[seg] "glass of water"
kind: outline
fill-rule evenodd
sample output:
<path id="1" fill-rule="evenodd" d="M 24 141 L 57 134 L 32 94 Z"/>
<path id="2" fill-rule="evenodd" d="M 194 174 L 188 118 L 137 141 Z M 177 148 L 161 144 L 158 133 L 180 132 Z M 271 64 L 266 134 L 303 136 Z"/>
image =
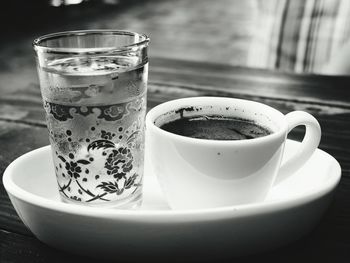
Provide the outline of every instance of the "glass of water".
<path id="1" fill-rule="evenodd" d="M 95 206 L 126 208 L 132 208 L 140 205 L 142 198 L 142 188 L 144 149 L 144 122 L 146 110 L 146 101 L 148 70 L 148 58 L 147 54 L 149 39 L 146 35 L 126 31 L 106 30 L 86 30 L 56 33 L 47 35 L 35 39 L 33 45 L 36 53 L 37 67 L 54 163 L 59 193 L 64 202 Z"/>

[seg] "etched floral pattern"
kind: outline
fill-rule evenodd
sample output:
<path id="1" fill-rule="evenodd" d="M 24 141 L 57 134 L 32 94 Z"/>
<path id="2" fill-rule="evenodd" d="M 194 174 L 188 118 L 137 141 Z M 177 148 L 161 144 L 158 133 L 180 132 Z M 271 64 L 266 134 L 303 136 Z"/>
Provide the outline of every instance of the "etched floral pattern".
<path id="1" fill-rule="evenodd" d="M 74 201 L 83 201 L 79 196 L 85 195 L 91 197 L 84 201 L 87 202 L 92 202 L 97 200 L 110 201 L 104 196 L 113 194 L 115 195 L 119 195 L 123 194 L 125 190 L 135 188 L 133 192 L 135 192 L 141 184 L 136 182 L 139 176 L 136 172 L 132 176 L 127 176 L 133 168 L 133 156 L 131 150 L 126 147 L 115 148 L 115 144 L 113 142 L 106 140 L 98 140 L 90 143 L 88 147 L 89 151 L 109 150 L 110 152 L 103 167 L 106 171 L 106 175 L 111 176 L 117 180 L 113 181 L 103 181 L 95 187 L 104 191 L 99 194 L 93 193 L 94 191 L 87 189 L 82 184 L 88 181 L 86 177 L 83 177 L 83 174 L 89 174 L 89 165 L 93 164 L 94 158 L 75 160 L 75 156 L 71 153 L 68 155 L 71 160 L 67 160 L 62 156 L 58 154 L 58 158 L 62 161 L 63 165 L 60 164 L 60 168 L 65 170 L 63 174 L 65 178 L 65 174 L 69 175 L 69 180 L 67 184 L 63 185 L 59 185 L 60 191 L 66 197 Z M 74 195 L 72 192 L 72 183 L 77 184 L 78 188 L 77 188 L 78 195 Z M 96 175 L 94 180 L 98 180 L 100 176 Z"/>
<path id="2" fill-rule="evenodd" d="M 109 155 L 105 164 L 105 168 L 108 169 L 107 174 L 111 175 L 115 178 L 120 179 L 125 178 L 126 174 L 131 171 L 133 167 L 132 163 L 133 161 L 133 157 L 131 153 L 130 149 L 129 149 L 125 147 L 120 147 L 119 149 L 115 150 L 114 149 L 110 155 Z"/>
<path id="3" fill-rule="evenodd" d="M 141 154 L 143 150 L 143 120 L 138 117 L 141 109 L 145 109 L 145 104 L 134 104 L 120 104 L 116 107 L 109 108 L 105 106 L 69 106 L 46 103 L 46 109 L 50 124 L 59 125 L 66 128 L 59 133 L 53 130 L 53 126 L 48 126 L 50 131 L 50 139 L 54 142 L 55 168 L 60 193 L 67 199 L 75 202 L 98 203 L 118 200 L 126 198 L 139 190 L 141 185 L 142 173 L 140 163 Z M 85 120 L 84 118 L 96 120 L 93 125 L 84 128 L 75 126 L 78 120 Z M 127 116 L 132 118 L 132 122 L 122 119 Z"/>
<path id="4" fill-rule="evenodd" d="M 51 102 L 45 101 L 44 106 L 48 114 L 52 114 L 55 119 L 59 121 L 65 121 L 69 119 L 74 119 L 73 115 L 75 114 L 83 116 L 87 116 L 93 114 L 97 111 L 99 112 L 97 118 L 102 119 L 108 121 L 115 121 L 120 120 L 124 118 L 129 115 L 128 103 L 119 104 L 115 105 L 101 106 L 75 106 L 61 105 Z"/>
<path id="5" fill-rule="evenodd" d="M 79 166 L 78 165 L 76 162 L 70 161 L 71 162 L 66 162 L 65 168 L 69 176 L 72 178 L 78 179 L 80 176 L 80 174 L 82 171 L 81 167 Z"/>
<path id="6" fill-rule="evenodd" d="M 119 195 L 123 192 L 124 188 L 120 189 L 118 185 L 118 184 L 117 180 L 116 182 L 103 182 L 99 185 L 97 187 L 102 189 L 106 192 L 110 194 L 112 194 L 117 193 L 115 194 Z"/>
<path id="7" fill-rule="evenodd" d="M 101 138 L 107 140 L 112 140 L 115 135 L 115 133 L 104 131 L 106 130 L 102 130 L 101 133 Z"/>

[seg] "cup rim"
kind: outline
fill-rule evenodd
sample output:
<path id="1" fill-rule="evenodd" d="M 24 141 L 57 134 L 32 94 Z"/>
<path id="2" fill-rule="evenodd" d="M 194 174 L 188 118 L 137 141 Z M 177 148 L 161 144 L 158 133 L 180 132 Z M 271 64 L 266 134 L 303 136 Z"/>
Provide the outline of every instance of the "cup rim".
<path id="1" fill-rule="evenodd" d="M 286 136 L 288 129 L 288 124 L 283 113 L 272 107 L 262 103 L 250 100 L 240 99 L 236 98 L 222 97 L 208 97 L 204 96 L 202 97 L 194 97 L 182 98 L 168 101 L 160 104 L 156 106 L 149 111 L 146 116 L 146 130 L 151 129 L 159 135 L 166 136 L 174 140 L 181 141 L 192 144 L 218 144 L 222 146 L 230 146 L 233 144 L 249 144 L 266 142 L 284 136 L 286 140 Z M 174 106 L 178 105 L 178 107 L 183 107 L 180 103 L 187 103 L 193 101 L 203 101 L 208 100 L 202 103 L 203 105 L 208 104 L 209 106 L 209 101 L 215 101 L 219 100 L 226 101 L 236 101 L 255 104 L 273 111 L 281 117 L 281 128 L 275 131 L 268 135 L 260 137 L 247 140 L 224 140 L 206 139 L 194 138 L 176 134 L 166 131 L 162 129 L 154 123 L 156 119 L 160 116 L 166 112 L 159 113 L 165 108 L 170 105 L 174 105 L 173 110 L 179 109 Z"/>
<path id="2" fill-rule="evenodd" d="M 131 31 L 124 30 L 102 29 L 95 29 L 93 30 L 81 30 L 63 31 L 54 33 L 46 34 L 36 38 L 32 43 L 34 50 L 38 51 L 42 51 L 47 53 L 62 54 L 72 54 L 76 55 L 89 54 L 94 54 L 113 53 L 124 52 L 131 49 L 135 48 L 146 47 L 148 44 L 150 39 L 147 35 Z M 133 44 L 128 45 L 124 45 L 113 47 L 107 47 L 85 48 L 77 48 L 55 47 L 48 47 L 42 44 L 43 41 L 51 40 L 57 38 L 65 36 L 82 35 L 90 35 L 88 34 L 113 35 L 121 35 L 138 36 L 143 39 Z"/>

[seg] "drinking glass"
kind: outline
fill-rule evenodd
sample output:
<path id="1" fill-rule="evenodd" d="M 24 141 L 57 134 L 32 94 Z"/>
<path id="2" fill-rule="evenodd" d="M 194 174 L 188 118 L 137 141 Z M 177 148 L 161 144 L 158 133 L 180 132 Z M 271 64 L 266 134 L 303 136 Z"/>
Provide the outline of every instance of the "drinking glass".
<path id="1" fill-rule="evenodd" d="M 35 52 L 41 91 L 52 152 L 59 193 L 63 202 L 94 206 L 128 208 L 140 206 L 142 198 L 142 188 L 144 149 L 144 123 L 146 108 L 146 101 L 148 70 L 148 58 L 147 54 L 149 38 L 145 35 L 132 32 L 112 30 L 85 30 L 49 34 L 38 38 L 33 43 Z"/>

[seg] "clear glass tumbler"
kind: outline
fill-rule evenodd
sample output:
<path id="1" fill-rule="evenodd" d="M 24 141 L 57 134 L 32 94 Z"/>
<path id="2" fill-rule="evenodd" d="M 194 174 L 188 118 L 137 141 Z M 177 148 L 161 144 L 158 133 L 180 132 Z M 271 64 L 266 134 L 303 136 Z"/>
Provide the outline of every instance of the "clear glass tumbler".
<path id="1" fill-rule="evenodd" d="M 148 70 L 148 58 L 147 54 L 149 39 L 146 35 L 126 31 L 106 30 L 83 30 L 57 33 L 46 35 L 34 40 L 33 44 L 36 55 L 38 73 L 53 157 L 59 192 L 64 202 L 95 206 L 127 208 L 136 207 L 141 204 L 144 151 L 144 122 L 146 110 L 146 101 Z"/>

